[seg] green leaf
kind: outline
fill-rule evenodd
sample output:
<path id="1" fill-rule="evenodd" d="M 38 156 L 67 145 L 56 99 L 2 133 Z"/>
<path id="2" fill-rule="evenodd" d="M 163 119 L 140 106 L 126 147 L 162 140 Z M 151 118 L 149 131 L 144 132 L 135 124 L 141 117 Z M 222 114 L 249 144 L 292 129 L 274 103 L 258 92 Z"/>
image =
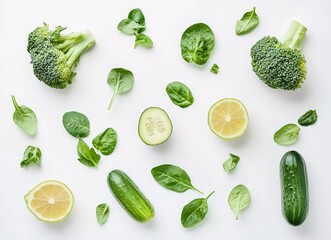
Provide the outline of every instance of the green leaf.
<path id="1" fill-rule="evenodd" d="M 235 30 L 237 35 L 243 35 L 248 33 L 252 31 L 258 26 L 259 22 L 259 18 L 256 13 L 256 8 L 254 7 L 252 11 L 248 12 L 245 13 L 241 19 L 236 22 Z"/>
<path id="2" fill-rule="evenodd" d="M 173 83 L 169 83 L 166 87 L 166 91 L 171 101 L 176 105 L 180 107 L 185 108 L 193 104 L 194 100 L 194 98 L 191 91 L 190 90 L 186 85 L 180 82 L 171 82 Z"/>
<path id="3" fill-rule="evenodd" d="M 35 135 L 37 131 L 37 124 L 38 126 L 37 118 L 34 112 L 29 108 L 25 106 L 19 106 L 16 101 L 15 97 L 12 94 L 12 101 L 15 108 L 15 112 L 13 114 L 13 120 L 16 125 L 27 134 L 31 136 Z"/>
<path id="4" fill-rule="evenodd" d="M 183 227 L 186 228 L 190 228 L 195 226 L 203 221 L 205 217 L 208 212 L 208 204 L 207 202 L 209 198 L 214 192 L 213 190 L 213 192 L 209 194 L 206 198 L 201 198 L 195 199 L 186 205 L 184 207 L 181 214 L 181 222 Z"/>
<path id="5" fill-rule="evenodd" d="M 219 66 L 217 64 L 213 64 L 213 65 L 210 70 L 211 73 L 218 74 L 219 70 Z"/>
<path id="6" fill-rule="evenodd" d="M 298 123 L 302 126 L 309 126 L 315 124 L 318 118 L 318 116 L 316 110 L 309 110 L 298 119 Z"/>
<path id="7" fill-rule="evenodd" d="M 135 21 L 137 23 L 142 26 L 145 26 L 145 18 L 142 12 L 139 8 L 137 8 L 132 10 L 131 10 L 128 15 L 128 19 Z M 144 27 L 143 31 L 145 29 Z"/>
<path id="8" fill-rule="evenodd" d="M 99 204 L 96 208 L 96 214 L 97 220 L 100 225 L 104 224 L 108 219 L 109 215 L 110 212 L 109 207 L 107 204 L 103 203 L 101 204 Z"/>
<path id="9" fill-rule="evenodd" d="M 135 48 L 139 45 L 140 45 L 147 48 L 152 48 L 153 46 L 153 42 L 150 37 L 149 37 L 146 35 L 142 33 L 136 36 L 136 38 L 134 48 Z"/>
<path id="10" fill-rule="evenodd" d="M 88 118 L 83 114 L 78 112 L 72 111 L 70 112 L 66 112 L 63 116 L 62 120 L 64 128 L 66 129 L 68 133 L 74 137 L 79 138 L 83 138 L 88 136 L 90 132 L 90 124 Z"/>
<path id="11" fill-rule="evenodd" d="M 230 158 L 223 163 L 223 169 L 227 172 L 232 172 L 236 167 L 240 159 L 240 157 L 230 153 Z"/>
<path id="12" fill-rule="evenodd" d="M 31 164 L 35 164 L 39 166 L 40 166 L 41 162 L 41 159 L 42 155 L 41 151 L 38 147 L 32 146 L 28 146 L 24 152 L 22 162 L 21 160 L 20 166 L 23 168 L 27 167 Z"/>
<path id="13" fill-rule="evenodd" d="M 117 134 L 115 130 L 111 128 L 107 128 L 104 132 L 101 133 L 93 139 L 92 143 L 94 147 L 98 150 L 104 155 L 110 155 L 114 150 L 116 146 L 117 142 Z"/>
<path id="14" fill-rule="evenodd" d="M 244 210 L 245 209 L 250 205 L 251 199 L 250 194 L 246 186 L 240 184 L 233 188 L 233 189 L 230 193 L 228 198 L 228 202 L 231 209 L 235 212 L 236 216 L 236 219 L 238 219 L 239 212 Z"/>
<path id="15" fill-rule="evenodd" d="M 198 23 L 193 25 L 186 29 L 181 38 L 181 53 L 184 60 L 190 63 L 193 62 L 199 65 L 205 64 L 208 60 L 214 48 L 215 42 L 215 37 L 213 32 L 209 26 L 203 23 Z"/>
<path id="16" fill-rule="evenodd" d="M 277 144 L 287 146 L 292 145 L 297 141 L 300 130 L 300 128 L 295 124 L 287 124 L 279 129 L 274 135 L 274 140 Z"/>
<path id="17" fill-rule="evenodd" d="M 144 31 L 145 27 L 130 19 L 124 19 L 118 24 L 117 29 L 122 32 L 129 35 L 134 35 L 139 33 L 140 32 Z"/>
<path id="18" fill-rule="evenodd" d="M 152 168 L 151 173 L 154 178 L 159 184 L 167 189 L 177 192 L 184 192 L 189 189 L 192 189 L 197 191 L 201 193 L 202 192 L 197 189 L 191 184 L 191 180 L 187 173 L 184 170 L 177 166 L 169 164 L 165 164 Z"/>
<path id="19" fill-rule="evenodd" d="M 134 80 L 134 76 L 132 72 L 123 68 L 114 68 L 109 72 L 107 82 L 110 87 L 114 90 L 113 95 L 108 107 L 109 111 L 115 99 L 118 94 L 123 94 L 128 92 L 132 89 Z"/>
<path id="20" fill-rule="evenodd" d="M 78 142 L 77 148 L 78 158 L 79 156 L 78 160 L 83 164 L 89 167 L 96 167 L 98 164 L 100 159 L 100 155 L 96 153 L 94 149 L 92 148 L 90 149 L 88 145 L 80 138 Z"/>

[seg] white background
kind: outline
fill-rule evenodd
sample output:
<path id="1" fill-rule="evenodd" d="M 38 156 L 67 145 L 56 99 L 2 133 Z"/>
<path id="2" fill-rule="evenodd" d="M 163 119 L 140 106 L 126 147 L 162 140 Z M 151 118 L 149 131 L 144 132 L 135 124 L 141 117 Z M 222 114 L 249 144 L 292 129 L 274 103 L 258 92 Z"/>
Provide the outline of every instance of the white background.
<path id="1" fill-rule="evenodd" d="M 70 1 L 66 0 L 50 1 L 31 1 L 1 0 L 0 5 L 0 136 L 0 238 L 4 240 L 35 239 L 142 239 L 146 240 L 221 239 L 233 240 L 242 239 L 301 239 L 328 239 L 330 231 L 331 199 L 329 140 L 331 115 L 330 108 L 330 29 L 331 25 L 330 2 L 326 0 L 315 1 L 301 0 L 256 1 L 233 0 L 122 1 Z M 66 26 L 69 32 L 89 28 L 96 40 L 97 45 L 81 58 L 73 84 L 64 90 L 52 89 L 37 80 L 33 74 L 30 57 L 26 50 L 28 33 L 46 21 L 52 28 L 58 25 Z M 264 35 L 282 36 L 293 19 L 300 21 L 308 28 L 307 36 L 303 49 L 307 62 L 308 76 L 302 88 L 294 92 L 274 90 L 263 84 L 255 75 L 250 66 L 250 47 Z M 299 151 L 306 160 L 309 178 L 310 206 L 308 218 L 300 227 L 292 227 L 282 217 L 280 205 L 279 163 L 283 153 L 292 149 Z M 107 127 L 113 127 L 118 133 L 118 144 L 113 154 L 107 157 L 103 156 L 98 167 L 94 169 L 82 165 L 77 159 L 76 148 L 77 140 L 69 135 L 62 126 L 62 115 L 71 109 L 88 115 L 91 125 L 91 134 L 85 140 L 90 145 L 93 138 Z M 209 200 L 209 212 L 204 222 L 194 229 L 185 229 L 181 226 L 180 217 L 182 207 L 195 198 L 203 196 L 191 190 L 181 194 L 166 190 L 156 183 L 150 173 L 152 167 L 165 163 L 172 163 L 185 169 L 191 177 L 193 185 L 207 194 L 215 189 L 215 193 Z M 65 182 L 75 194 L 75 204 L 72 213 L 65 221 L 55 224 L 40 222 L 26 208 L 23 196 L 38 183 L 48 179 L 55 179 Z M 147 224 L 137 223 L 126 214 L 113 197 L 106 183 L 108 172 L 116 168 L 124 170 L 136 183 L 153 204 L 156 212 L 155 218 Z M 246 135 L 235 141 L 224 141 L 211 132 L 207 123 L 207 111 L 213 103 L 224 97 L 238 98 L 246 105 L 251 120 Z M 180 55 L 180 38 L 186 28 L 197 22 L 207 23 L 215 32 L 216 44 L 213 54 L 205 66 L 199 67 L 186 63 Z M 163 145 L 152 147 L 145 145 L 137 134 L 138 119 L 142 111 L 149 106 L 158 106 L 164 108 L 171 118 L 174 128 L 171 138 Z M 116 27 L 120 20 L 126 17 L 130 10 L 137 7 L 141 8 L 145 16 L 147 29 L 145 33 L 154 40 L 153 49 L 133 48 L 135 38 L 119 32 Z M 308 110 L 316 108 L 319 115 L 318 122 L 312 127 L 302 127 L 298 143 L 290 147 L 277 146 L 273 141 L 273 133 L 286 123 L 295 122 L 299 116 Z M 116 67 L 128 68 L 135 74 L 135 83 L 131 92 L 117 97 L 110 112 L 106 110 L 113 91 L 106 83 L 109 70 Z M 19 104 L 28 106 L 36 112 L 39 121 L 38 132 L 35 137 L 26 136 L 12 121 L 13 106 L 10 99 L 13 93 Z M 182 109 L 174 105 L 168 98 L 165 91 L 166 84 L 173 81 L 180 81 L 188 85 L 194 94 L 195 102 L 190 108 Z M 227 198 L 232 188 L 239 183 L 245 184 L 251 191 L 252 205 L 236 219 L 228 205 Z M 259 27 L 247 36 L 235 36 L 234 25 L 243 13 L 251 10 L 255 5 L 260 19 Z M 33 167 L 24 170 L 19 166 L 24 150 L 29 145 L 35 145 L 41 148 L 43 155 L 41 168 Z M 110 218 L 103 226 L 98 225 L 95 215 L 95 207 L 102 202 L 108 203 L 111 209 Z M 230 152 L 241 156 L 240 163 L 232 174 L 225 173 L 222 168 L 223 161 L 227 159 Z M 217 76 L 208 71 L 213 63 L 220 65 L 220 72 Z"/>

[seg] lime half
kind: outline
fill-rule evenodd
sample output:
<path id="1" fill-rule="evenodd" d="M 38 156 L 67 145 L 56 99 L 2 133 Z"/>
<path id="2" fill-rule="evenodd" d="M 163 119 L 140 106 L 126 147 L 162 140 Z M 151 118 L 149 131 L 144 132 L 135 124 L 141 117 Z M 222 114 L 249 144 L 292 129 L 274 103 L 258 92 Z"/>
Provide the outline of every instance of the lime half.
<path id="1" fill-rule="evenodd" d="M 220 137 L 224 139 L 233 139 L 238 137 L 242 135 L 246 130 L 248 125 L 249 119 L 247 111 L 245 107 L 242 102 L 236 99 L 232 98 L 225 98 L 218 101 L 212 105 L 208 113 L 208 123 L 210 128 L 213 133 Z"/>
<path id="2" fill-rule="evenodd" d="M 71 213 L 74 203 L 74 197 L 70 189 L 63 183 L 59 181 L 53 180 L 48 180 L 39 184 L 30 190 L 24 197 L 27 207 L 39 220 L 47 222 L 56 222 L 60 221 L 64 219 Z"/>

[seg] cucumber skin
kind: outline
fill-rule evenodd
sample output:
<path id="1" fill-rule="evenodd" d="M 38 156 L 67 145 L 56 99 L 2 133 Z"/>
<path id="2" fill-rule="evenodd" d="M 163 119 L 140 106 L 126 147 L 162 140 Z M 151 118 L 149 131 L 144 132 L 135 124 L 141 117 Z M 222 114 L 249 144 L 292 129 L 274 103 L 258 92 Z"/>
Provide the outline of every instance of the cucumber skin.
<path id="1" fill-rule="evenodd" d="M 154 217 L 154 209 L 152 205 L 148 199 L 143 195 L 139 189 L 126 173 L 117 169 L 110 172 L 107 179 L 108 185 L 113 195 L 126 212 L 134 219 L 139 222 L 146 222 L 150 220 Z"/>
<path id="2" fill-rule="evenodd" d="M 282 194 L 282 211 L 283 215 L 288 222 L 289 223 L 294 226 L 298 226 L 304 222 L 308 214 L 309 206 L 308 180 L 306 166 L 304 159 L 298 152 L 294 151 L 289 151 L 283 155 L 280 165 L 281 192 Z"/>

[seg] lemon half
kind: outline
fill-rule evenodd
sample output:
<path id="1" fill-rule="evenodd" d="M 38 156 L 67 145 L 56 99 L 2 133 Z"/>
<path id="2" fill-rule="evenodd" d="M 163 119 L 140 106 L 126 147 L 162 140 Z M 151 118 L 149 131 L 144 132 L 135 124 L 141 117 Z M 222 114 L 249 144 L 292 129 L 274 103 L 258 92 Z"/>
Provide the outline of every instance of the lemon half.
<path id="1" fill-rule="evenodd" d="M 56 222 L 60 221 L 64 219 L 71 213 L 74 203 L 74 197 L 70 189 L 63 183 L 59 181 L 55 180 L 48 180 L 37 185 L 28 192 L 24 197 L 27 207 L 39 220 L 47 222 Z"/>
<path id="2" fill-rule="evenodd" d="M 233 139 L 237 138 L 243 134 L 246 130 L 248 125 L 249 119 L 247 111 L 243 103 L 237 99 L 231 98 L 225 98 L 218 101 L 212 105 L 208 113 L 208 123 L 211 130 L 214 133 L 218 136 L 224 139 Z"/>

